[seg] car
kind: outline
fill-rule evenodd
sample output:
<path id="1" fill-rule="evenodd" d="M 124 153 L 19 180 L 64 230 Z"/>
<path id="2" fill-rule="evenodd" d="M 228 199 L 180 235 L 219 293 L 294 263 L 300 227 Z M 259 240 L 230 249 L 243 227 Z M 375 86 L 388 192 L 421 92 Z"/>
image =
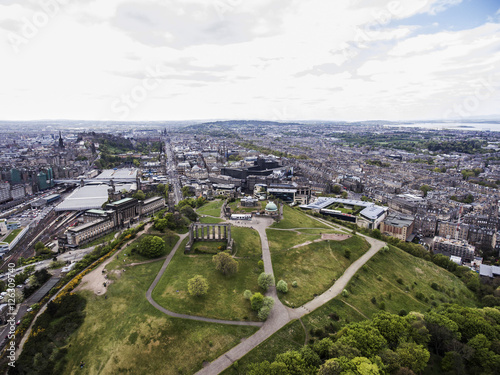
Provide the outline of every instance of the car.
<path id="1" fill-rule="evenodd" d="M 32 307 L 29 307 L 27 310 L 27 312 L 31 312 L 33 310 Z"/>
<path id="2" fill-rule="evenodd" d="M 21 320 L 18 320 L 16 323 L 16 325 L 19 325 L 21 322 Z"/>
<path id="3" fill-rule="evenodd" d="M 24 285 L 20 284 L 15 287 L 19 288 L 23 288 L 23 286 Z"/>

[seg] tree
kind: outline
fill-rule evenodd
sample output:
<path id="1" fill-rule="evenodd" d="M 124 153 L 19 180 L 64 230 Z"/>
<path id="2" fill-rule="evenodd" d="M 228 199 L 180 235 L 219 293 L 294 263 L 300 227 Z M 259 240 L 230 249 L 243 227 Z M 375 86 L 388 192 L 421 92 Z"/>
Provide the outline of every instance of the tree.
<path id="1" fill-rule="evenodd" d="M 263 306 L 264 297 L 261 293 L 257 292 L 251 297 L 250 301 L 252 310 L 256 311 L 260 310 Z"/>
<path id="2" fill-rule="evenodd" d="M 207 294 L 209 285 L 206 279 L 200 275 L 197 275 L 192 278 L 188 280 L 188 292 L 190 295 L 199 297 Z"/>
<path id="3" fill-rule="evenodd" d="M 423 184 L 420 188 L 420 189 L 423 193 L 423 196 L 426 197 L 428 192 L 433 190 L 429 185 Z"/>
<path id="4" fill-rule="evenodd" d="M 182 186 L 181 192 L 182 190 L 183 197 L 187 197 L 191 196 L 191 187 L 189 186 L 184 186 L 183 188 Z"/>
<path id="5" fill-rule="evenodd" d="M 249 290 L 245 290 L 243 294 L 244 298 L 248 300 L 250 300 L 252 296 L 252 292 Z"/>
<path id="6" fill-rule="evenodd" d="M 269 307 L 265 306 L 263 306 L 258 312 L 257 317 L 258 315 L 259 320 L 264 321 L 266 320 L 271 310 Z"/>
<path id="7" fill-rule="evenodd" d="M 273 307 L 275 302 L 273 298 L 269 296 L 267 296 L 263 298 L 263 307 L 268 307 L 270 310 Z"/>
<path id="8" fill-rule="evenodd" d="M 400 341 L 406 341 L 406 338 L 410 329 L 410 325 L 407 320 L 403 317 L 385 312 L 380 312 L 374 316 L 372 320 L 372 324 L 376 327 L 383 337 L 387 340 L 388 344 L 391 349 L 395 349 Z"/>
<path id="9" fill-rule="evenodd" d="M 138 251 L 141 255 L 149 258 L 153 258 L 161 256 L 165 253 L 165 241 L 161 238 L 157 236 L 145 236 L 140 242 L 138 247 Z"/>
<path id="10" fill-rule="evenodd" d="M 162 195 L 165 193 L 166 188 L 164 184 L 161 183 L 157 185 L 157 192 Z"/>
<path id="11" fill-rule="evenodd" d="M 168 220 L 166 219 L 158 219 L 154 221 L 154 226 L 153 224 L 154 229 L 155 229 L 162 232 L 168 227 Z"/>
<path id="12" fill-rule="evenodd" d="M 276 286 L 276 288 L 279 292 L 283 293 L 287 293 L 288 291 L 288 287 L 287 283 L 283 280 L 279 280 Z"/>
<path id="13" fill-rule="evenodd" d="M 133 198 L 140 200 L 144 200 L 146 197 L 145 193 L 141 190 L 138 190 L 133 196 Z"/>
<path id="14" fill-rule="evenodd" d="M 345 191 L 344 190 L 341 194 L 341 197 L 345 199 L 348 197 L 348 193 Z"/>
<path id="15" fill-rule="evenodd" d="M 415 343 L 403 343 L 395 350 L 400 359 L 400 363 L 402 367 L 406 367 L 410 369 L 414 372 L 419 373 L 425 368 L 430 357 L 429 351 L 422 346 Z"/>
<path id="16" fill-rule="evenodd" d="M 381 239 L 382 237 L 381 233 L 379 229 L 374 229 L 372 232 L 372 236 L 377 239 Z"/>
<path id="17" fill-rule="evenodd" d="M 354 323 L 344 328 L 341 332 L 341 336 L 337 342 L 343 343 L 356 348 L 361 351 L 362 355 L 369 357 L 373 356 L 382 348 L 386 347 L 387 343 L 386 339 L 381 335 L 377 328 L 373 327 L 368 323 Z"/>
<path id="18" fill-rule="evenodd" d="M 188 205 L 186 205 L 181 208 L 180 212 L 190 220 L 194 222 L 195 221 L 197 220 L 198 216 L 198 214 L 194 211 L 192 207 Z"/>
<path id="19" fill-rule="evenodd" d="M 224 275 L 230 275 L 235 274 L 238 270 L 238 262 L 227 253 L 221 252 L 213 256 L 213 261 L 215 265 L 215 268 L 219 271 Z"/>
<path id="20" fill-rule="evenodd" d="M 267 289 L 275 283 L 274 278 L 271 274 L 268 274 L 264 272 L 263 272 L 259 275 L 258 280 L 258 284 L 263 290 L 267 291 Z"/>

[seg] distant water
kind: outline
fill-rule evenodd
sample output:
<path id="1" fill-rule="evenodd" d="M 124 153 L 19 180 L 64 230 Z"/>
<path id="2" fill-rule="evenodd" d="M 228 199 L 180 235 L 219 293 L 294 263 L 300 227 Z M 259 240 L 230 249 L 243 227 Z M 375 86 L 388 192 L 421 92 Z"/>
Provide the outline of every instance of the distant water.
<path id="1" fill-rule="evenodd" d="M 455 122 L 444 123 L 434 122 L 427 123 L 418 123 L 386 125 L 393 127 L 417 127 L 431 129 L 444 130 L 448 129 L 455 130 L 462 130 L 485 131 L 500 131 L 500 123 L 491 122 L 487 123 L 477 123 L 469 122 L 465 123 Z"/>

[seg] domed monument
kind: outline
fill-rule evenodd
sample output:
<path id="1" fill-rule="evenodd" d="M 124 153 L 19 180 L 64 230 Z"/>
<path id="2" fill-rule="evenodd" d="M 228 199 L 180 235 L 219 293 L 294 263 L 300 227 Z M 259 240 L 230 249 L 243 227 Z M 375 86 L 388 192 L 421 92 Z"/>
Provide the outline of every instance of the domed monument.
<path id="1" fill-rule="evenodd" d="M 265 208 L 265 212 L 269 214 L 272 214 L 277 213 L 278 209 L 277 205 L 273 202 L 269 201 Z"/>

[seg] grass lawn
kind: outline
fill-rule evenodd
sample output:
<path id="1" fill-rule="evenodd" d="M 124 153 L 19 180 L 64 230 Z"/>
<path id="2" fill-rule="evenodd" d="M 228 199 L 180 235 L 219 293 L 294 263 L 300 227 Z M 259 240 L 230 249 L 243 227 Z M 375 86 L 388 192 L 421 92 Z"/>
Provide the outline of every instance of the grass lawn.
<path id="1" fill-rule="evenodd" d="M 253 229 L 249 228 L 231 226 L 231 235 L 234 240 L 234 246 L 233 251 L 236 257 L 257 257 L 260 259 L 262 254 L 260 237 L 257 231 Z"/>
<path id="2" fill-rule="evenodd" d="M 24 228 L 19 228 L 14 230 L 2 241 L 10 244 L 17 236 L 23 229 Z"/>
<path id="3" fill-rule="evenodd" d="M 196 210 L 197 213 L 201 215 L 207 215 L 216 217 L 220 217 L 221 211 L 222 206 L 224 202 L 223 200 L 215 200 L 213 201 L 205 204 L 201 207 Z"/>
<path id="4" fill-rule="evenodd" d="M 207 241 L 195 241 L 192 246 L 192 250 L 193 249 L 195 253 L 206 254 L 216 254 L 221 251 L 219 247 L 225 246 L 228 244 L 224 241 L 213 241 L 215 242 Z"/>
<path id="5" fill-rule="evenodd" d="M 270 228 L 280 228 L 284 229 L 297 228 L 329 228 L 324 224 L 320 222 L 313 219 L 302 212 L 292 208 L 287 205 L 284 205 L 283 210 L 284 215 L 284 219 L 278 223 L 274 223 Z"/>
<path id="6" fill-rule="evenodd" d="M 287 305 L 294 307 L 301 305 L 327 290 L 344 272 L 347 267 L 369 249 L 369 244 L 362 238 L 358 236 L 354 236 L 344 241 L 322 241 L 294 249 L 275 252 L 271 253 L 274 272 L 277 281 L 281 279 L 285 280 L 289 286 L 289 290 L 287 294 L 279 294 L 280 299 Z M 298 287 L 294 288 L 290 286 L 293 281 L 297 281 Z M 349 260 L 345 255 L 346 250 L 350 252 Z"/>
<path id="7" fill-rule="evenodd" d="M 199 218 L 201 223 L 210 224 L 214 224 L 223 222 L 224 220 L 219 218 L 211 217 L 201 217 Z"/>
<path id="8" fill-rule="evenodd" d="M 285 231 L 279 230 L 267 229 L 266 232 L 271 253 L 273 253 L 284 250 L 287 250 L 296 245 L 302 244 L 308 241 L 312 241 L 320 238 L 321 236 L 318 234 L 300 234 L 295 231 Z"/>
<path id="9" fill-rule="evenodd" d="M 289 350 L 299 350 L 304 345 L 305 337 L 304 329 L 298 320 L 294 320 L 285 326 L 238 361 L 238 371 L 231 366 L 220 374 L 227 375 L 231 375 L 244 374 L 248 373 L 248 366 L 253 363 L 258 363 L 267 360 L 270 362 L 274 361 L 276 355 Z"/>
<path id="10" fill-rule="evenodd" d="M 340 230 L 330 229 L 301 229 L 297 231 L 301 233 L 316 234 L 320 234 L 324 233 L 331 234 L 344 234 L 346 233 Z"/>
<path id="11" fill-rule="evenodd" d="M 109 241 L 112 241 L 117 231 L 113 231 L 115 232 L 108 233 L 108 234 L 93 241 L 78 247 L 81 249 L 89 248 L 90 247 L 99 245 Z"/>
<path id="12" fill-rule="evenodd" d="M 68 364 L 63 374 L 93 374 L 97 375 L 126 374 L 163 374 L 168 375 L 191 374 L 202 368 L 203 361 L 211 361 L 239 343 L 241 339 L 254 333 L 256 328 L 214 324 L 171 318 L 156 310 L 145 298 L 145 293 L 162 265 L 162 261 L 128 268 L 116 282 L 110 285 L 106 300 L 104 296 L 97 296 L 87 291 L 81 292 L 87 299 L 86 315 L 84 323 L 72 336 L 66 348 Z M 85 362 L 85 368 L 80 370 L 79 361 Z"/>
<path id="13" fill-rule="evenodd" d="M 229 205 L 233 213 L 240 213 L 240 211 L 247 213 L 251 212 L 264 210 L 267 204 L 267 201 L 259 201 L 256 207 L 242 207 L 240 204 L 240 200 L 237 200 L 237 201 L 229 203 Z"/>
<path id="14" fill-rule="evenodd" d="M 257 265 L 258 259 L 238 259 L 239 269 L 236 274 L 228 277 L 223 275 L 215 269 L 212 259 L 212 255 L 185 255 L 182 251 L 178 251 L 173 258 L 166 271 L 152 294 L 154 299 L 161 305 L 170 310 L 175 312 L 220 319 L 235 320 L 257 320 L 257 316 L 250 308 L 250 303 L 243 298 L 243 292 L 247 289 L 258 291 L 257 278 L 261 271 Z M 201 275 L 207 279 L 209 286 L 207 295 L 200 297 L 191 297 L 187 291 L 187 281 L 196 275 Z"/>
<path id="15" fill-rule="evenodd" d="M 165 233 L 157 232 L 154 234 L 150 233 L 144 234 L 138 237 L 121 252 L 116 258 L 122 261 L 117 265 L 117 268 L 121 268 L 122 265 L 133 263 L 141 262 L 151 260 L 151 258 L 144 257 L 136 252 L 131 251 L 136 248 L 143 237 L 154 235 L 160 237 L 165 241 L 165 252 L 164 256 L 169 254 L 177 242 L 179 238 L 179 236 L 173 232 L 168 231 Z M 107 267 L 109 268 L 114 262 Z"/>

